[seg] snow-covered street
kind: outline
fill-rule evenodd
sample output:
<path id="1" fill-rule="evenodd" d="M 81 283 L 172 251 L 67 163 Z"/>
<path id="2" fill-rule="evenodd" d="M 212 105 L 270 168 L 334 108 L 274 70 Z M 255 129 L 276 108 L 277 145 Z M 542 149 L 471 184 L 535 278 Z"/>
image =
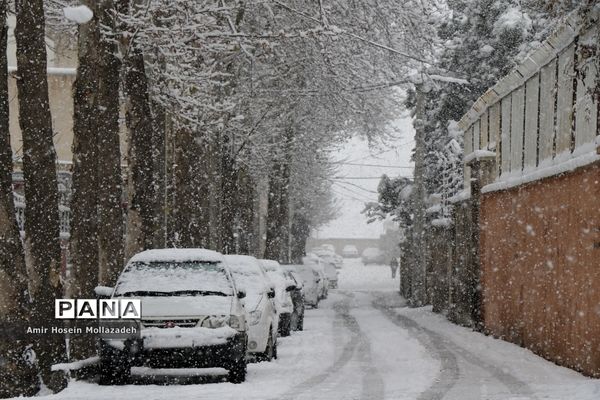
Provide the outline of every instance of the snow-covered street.
<path id="1" fill-rule="evenodd" d="M 246 383 L 236 385 L 226 382 L 220 370 L 169 370 L 151 370 L 138 368 L 134 370 L 134 383 L 124 386 L 101 386 L 93 383 L 71 382 L 68 388 L 59 394 L 41 398 L 62 399 L 111 399 L 146 400 L 170 398 L 183 399 L 402 399 L 512 399 L 592 400 L 600 398 L 600 381 L 586 378 L 576 372 L 556 366 L 515 345 L 481 335 L 451 324 L 441 316 L 431 313 L 429 309 L 408 309 L 397 293 L 398 280 L 391 280 L 388 266 L 363 266 L 358 259 L 346 260 L 340 275 L 340 289 L 331 291 L 328 299 L 322 302 L 319 309 L 307 311 L 304 331 L 279 340 L 279 358 L 271 363 L 250 364 Z"/>

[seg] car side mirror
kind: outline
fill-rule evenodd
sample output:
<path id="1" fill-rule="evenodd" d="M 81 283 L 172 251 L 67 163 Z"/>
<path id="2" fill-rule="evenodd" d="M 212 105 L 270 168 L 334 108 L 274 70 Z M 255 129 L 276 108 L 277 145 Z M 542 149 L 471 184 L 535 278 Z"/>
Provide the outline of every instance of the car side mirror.
<path id="1" fill-rule="evenodd" d="M 238 290 L 237 294 L 237 298 L 240 299 L 244 299 L 246 296 L 246 292 L 244 290 L 240 289 L 241 290 Z"/>
<path id="2" fill-rule="evenodd" d="M 113 287 L 103 286 L 96 286 L 94 289 L 95 294 L 97 299 L 107 299 L 111 298 L 114 288 Z"/>
<path id="3" fill-rule="evenodd" d="M 275 290 L 271 288 L 268 292 L 267 294 L 268 298 L 272 298 L 271 299 L 275 297 Z"/>

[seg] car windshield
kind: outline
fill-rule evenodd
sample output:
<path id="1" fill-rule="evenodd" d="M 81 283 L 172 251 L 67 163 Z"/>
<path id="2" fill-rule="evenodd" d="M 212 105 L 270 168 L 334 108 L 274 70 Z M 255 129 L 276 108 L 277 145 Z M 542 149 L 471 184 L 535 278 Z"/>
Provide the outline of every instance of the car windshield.
<path id="1" fill-rule="evenodd" d="M 128 265 L 120 277 L 115 290 L 115 295 L 124 297 L 185 296 L 229 296 L 233 294 L 232 286 L 226 273 L 223 264 L 214 262 L 162 262 L 133 262 Z"/>

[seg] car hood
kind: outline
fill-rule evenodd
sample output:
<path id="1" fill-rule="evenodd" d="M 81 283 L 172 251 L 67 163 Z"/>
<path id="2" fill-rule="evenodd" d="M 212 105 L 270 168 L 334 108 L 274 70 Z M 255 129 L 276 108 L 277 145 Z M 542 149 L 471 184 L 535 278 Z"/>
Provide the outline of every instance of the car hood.
<path id="1" fill-rule="evenodd" d="M 232 298 L 227 296 L 176 296 L 172 297 L 141 297 L 142 318 L 169 317 L 191 317 L 213 315 L 229 315 L 231 311 Z"/>

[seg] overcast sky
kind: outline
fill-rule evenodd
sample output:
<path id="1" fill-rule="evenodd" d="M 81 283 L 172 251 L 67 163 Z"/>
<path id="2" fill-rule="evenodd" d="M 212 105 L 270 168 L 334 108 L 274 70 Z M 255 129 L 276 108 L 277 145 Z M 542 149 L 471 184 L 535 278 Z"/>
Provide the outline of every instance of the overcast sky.
<path id="1" fill-rule="evenodd" d="M 396 140 L 378 148 L 369 149 L 367 142 L 359 138 L 355 138 L 347 143 L 342 150 L 336 157 L 336 161 L 340 161 L 348 164 L 341 164 L 337 175 L 340 179 L 333 184 L 333 190 L 340 206 L 341 216 L 312 234 L 320 238 L 378 238 L 383 231 L 383 225 L 380 221 L 367 225 L 365 215 L 361 214 L 364 207 L 365 202 L 377 200 L 377 187 L 382 173 L 391 176 L 412 176 L 412 169 L 413 164 L 410 160 L 412 150 L 414 146 L 414 132 L 410 118 L 404 118 L 396 121 Z M 378 178 L 376 179 L 357 179 L 359 178 Z M 347 165 L 349 164 L 363 164 L 361 165 Z M 411 168 L 397 168 L 410 166 Z"/>

